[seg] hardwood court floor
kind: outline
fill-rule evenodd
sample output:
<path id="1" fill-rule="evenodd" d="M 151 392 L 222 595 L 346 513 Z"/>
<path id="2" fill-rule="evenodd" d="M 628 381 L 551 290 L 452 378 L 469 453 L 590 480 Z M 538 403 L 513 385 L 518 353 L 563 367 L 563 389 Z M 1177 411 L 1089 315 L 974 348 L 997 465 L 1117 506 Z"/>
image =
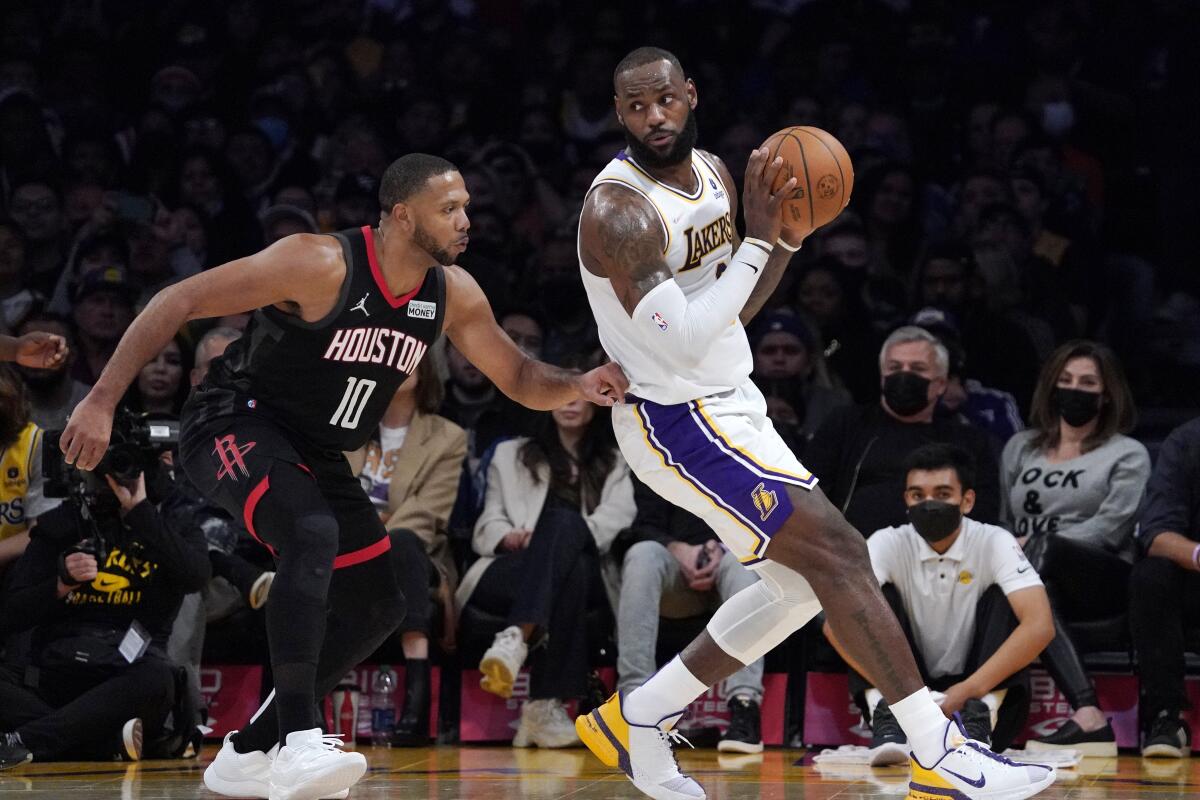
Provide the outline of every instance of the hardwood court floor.
<path id="1" fill-rule="evenodd" d="M 366 749 L 372 771 L 351 791 L 351 800 L 381 800 L 398 797 L 407 800 L 507 800 L 518 798 L 589 800 L 634 800 L 641 797 L 624 778 L 604 768 L 583 750 L 554 751 L 518 750 L 505 747 L 446 747 L 410 750 Z M 904 769 L 878 770 L 814 767 L 804 751 L 775 749 L 739 765 L 709 749 L 680 754 L 682 767 L 705 785 L 710 800 L 794 800 L 859 800 L 903 797 L 908 777 Z M 32 764 L 0 773 L 0 798 L 7 800 L 216 800 L 201 784 L 202 768 L 215 750 L 209 749 L 199 762 L 85 763 Z M 1119 800 L 1200 797 L 1200 760 L 1148 762 L 1129 755 L 1116 759 L 1087 759 L 1075 770 L 1060 771 L 1060 781 L 1040 797 L 1049 800 Z"/>

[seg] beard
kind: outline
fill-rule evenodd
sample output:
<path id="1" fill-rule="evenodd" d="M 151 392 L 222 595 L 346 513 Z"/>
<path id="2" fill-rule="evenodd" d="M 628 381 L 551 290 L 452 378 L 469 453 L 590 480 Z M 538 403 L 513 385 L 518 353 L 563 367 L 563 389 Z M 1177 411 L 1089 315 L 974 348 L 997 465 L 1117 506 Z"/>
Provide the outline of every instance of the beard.
<path id="1" fill-rule="evenodd" d="M 434 238 L 417 223 L 414 228 L 413 242 L 432 257 L 438 264 L 450 266 L 453 262 L 453 258 L 445 248 L 440 245 Z"/>
<path id="2" fill-rule="evenodd" d="M 646 167 L 655 168 L 663 168 L 677 165 L 689 159 L 698 137 L 698 127 L 694 111 L 689 108 L 684 126 L 667 152 L 663 155 L 635 137 L 626 127 L 623 130 L 629 151 L 638 163 Z"/>

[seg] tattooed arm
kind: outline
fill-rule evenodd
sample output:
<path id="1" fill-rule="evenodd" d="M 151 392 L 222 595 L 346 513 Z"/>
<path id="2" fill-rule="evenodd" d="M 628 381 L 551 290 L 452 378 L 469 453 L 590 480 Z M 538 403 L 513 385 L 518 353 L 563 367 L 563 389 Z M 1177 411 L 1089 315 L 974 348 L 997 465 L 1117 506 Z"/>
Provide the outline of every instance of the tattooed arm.
<path id="1" fill-rule="evenodd" d="M 685 296 L 664 260 L 665 224 L 645 197 L 618 185 L 602 184 L 588 196 L 580 222 L 581 250 L 585 267 L 593 274 L 608 279 L 645 345 L 675 369 L 690 369 L 698 365 L 720 334 L 738 318 L 754 290 L 780 232 L 779 210 L 782 199 L 795 185 L 791 179 L 776 196 L 768 190 L 782 162 L 768 166 L 766 149 L 759 149 L 751 157 L 748 173 L 753 179 L 747 201 L 749 237 L 740 246 L 721 280 L 691 298 Z"/>

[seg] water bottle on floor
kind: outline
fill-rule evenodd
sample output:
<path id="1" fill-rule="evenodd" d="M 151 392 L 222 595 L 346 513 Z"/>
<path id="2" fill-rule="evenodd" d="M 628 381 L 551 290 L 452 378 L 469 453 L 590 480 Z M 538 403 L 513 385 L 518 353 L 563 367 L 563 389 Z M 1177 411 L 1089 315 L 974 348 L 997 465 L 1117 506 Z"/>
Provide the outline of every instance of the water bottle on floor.
<path id="1" fill-rule="evenodd" d="M 388 664 L 380 667 L 372 682 L 371 701 L 372 743 L 376 746 L 389 746 L 395 726 L 395 700 L 397 689 L 397 677 Z"/>

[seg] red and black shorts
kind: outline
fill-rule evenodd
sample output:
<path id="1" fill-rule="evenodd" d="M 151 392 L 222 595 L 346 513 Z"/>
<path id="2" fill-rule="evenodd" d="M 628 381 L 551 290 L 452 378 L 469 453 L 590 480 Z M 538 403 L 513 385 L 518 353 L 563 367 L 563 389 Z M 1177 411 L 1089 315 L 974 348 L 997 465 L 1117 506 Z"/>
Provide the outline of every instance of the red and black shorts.
<path id="1" fill-rule="evenodd" d="M 381 518 L 341 452 L 319 449 L 304 442 L 303 438 L 260 416 L 228 414 L 192 422 L 185 411 L 180 444 L 180 457 L 183 469 L 201 492 L 243 523 L 252 536 L 274 552 L 283 532 L 261 530 L 254 511 L 265 495 L 272 491 L 289 491 L 291 495 L 283 499 L 283 506 L 297 514 L 330 513 L 339 525 L 339 543 L 335 570 L 372 560 L 388 551 L 391 545 Z M 282 487 L 308 486 L 307 481 L 281 480 L 279 470 L 299 470 L 311 477 L 311 492 Z"/>

